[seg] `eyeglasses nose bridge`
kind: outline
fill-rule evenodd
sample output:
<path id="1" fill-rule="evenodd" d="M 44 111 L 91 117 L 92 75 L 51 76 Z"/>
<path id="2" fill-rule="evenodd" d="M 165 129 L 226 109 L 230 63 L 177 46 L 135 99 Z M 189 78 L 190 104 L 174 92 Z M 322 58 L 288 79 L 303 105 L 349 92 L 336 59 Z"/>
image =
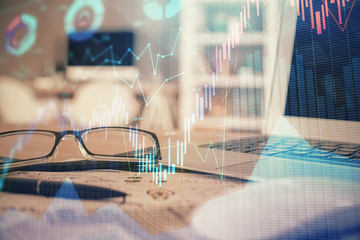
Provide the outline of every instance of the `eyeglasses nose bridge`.
<path id="1" fill-rule="evenodd" d="M 70 138 L 75 139 L 76 139 L 76 136 L 73 134 L 69 133 L 65 133 L 65 134 L 61 136 L 60 141 L 60 142 L 67 139 L 72 139 Z"/>
<path id="2" fill-rule="evenodd" d="M 79 139 L 75 134 L 71 133 L 65 133 L 65 134 L 61 136 L 55 148 L 52 156 L 52 160 L 55 160 L 57 155 L 59 151 L 58 151 L 64 141 L 67 140 L 73 139 L 76 142 L 81 153 L 84 157 L 88 157 L 86 156 L 88 155 L 81 143 Z"/>

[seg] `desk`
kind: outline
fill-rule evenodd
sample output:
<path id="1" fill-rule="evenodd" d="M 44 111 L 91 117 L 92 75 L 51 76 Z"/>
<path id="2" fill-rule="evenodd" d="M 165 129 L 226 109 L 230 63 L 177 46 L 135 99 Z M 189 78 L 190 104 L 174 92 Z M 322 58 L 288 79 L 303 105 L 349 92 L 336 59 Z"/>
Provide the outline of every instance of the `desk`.
<path id="1" fill-rule="evenodd" d="M 17 238 L 38 238 L 49 239 L 60 238 L 87 239 L 99 238 L 120 239 L 180 239 L 184 238 L 217 239 L 239 239 L 298 238 L 358 237 L 359 233 L 360 193 L 359 183 L 356 176 L 360 176 L 358 169 L 348 171 L 356 177 L 351 181 L 345 179 L 308 176 L 285 177 L 281 176 L 268 176 L 264 174 L 269 167 L 279 163 L 277 159 L 259 159 L 253 174 L 255 178 L 249 182 L 233 178 L 220 179 L 218 175 L 187 171 L 178 169 L 175 175 L 171 175 L 161 188 L 153 183 L 151 173 L 142 173 L 138 176 L 136 170 L 100 169 L 85 161 L 74 150 L 74 142 L 70 141 L 58 151 L 69 155 L 59 163 L 29 171 L 15 171 L 8 174 L 6 178 L 40 179 L 44 181 L 70 182 L 74 184 L 86 184 L 116 189 L 127 193 L 125 203 L 123 197 L 97 200 L 77 199 L 74 190 L 68 185 L 59 190 L 55 198 L 1 192 L 0 197 L 0 231 L 2 239 Z M 166 138 L 160 136 L 160 144 L 164 147 Z M 88 166 L 84 172 L 83 166 Z"/>
<path id="2" fill-rule="evenodd" d="M 111 169 L 112 164 L 107 162 L 93 162 L 85 160 L 79 151 L 73 139 L 66 139 L 59 148 L 54 162 L 12 170 L 6 174 L 6 179 L 25 179 L 57 182 L 62 183 L 69 180 L 72 184 L 83 184 L 119 190 L 126 193 L 125 202 L 123 197 L 95 200 L 62 198 L 61 196 L 76 194 L 72 189 L 61 188 L 55 197 L 49 197 L 2 192 L 0 196 L 0 214 L 4 217 L 0 217 L 2 223 L 7 223 L 10 212 L 11 218 L 17 218 L 18 213 L 25 213 L 32 217 L 27 220 L 36 225 L 43 221 L 48 221 L 49 212 L 55 211 L 53 205 L 58 202 L 69 207 L 69 209 L 62 208 L 56 211 L 75 211 L 72 205 L 80 201 L 84 216 L 91 216 L 111 203 L 116 209 L 129 215 L 124 223 L 134 222 L 149 233 L 156 234 L 170 231 L 188 226 L 195 214 L 204 203 L 210 199 L 241 189 L 246 185 L 246 181 L 230 178 L 225 181 L 220 179 L 218 175 L 197 173 L 180 169 L 176 169 L 176 174 L 169 176 L 167 180 L 162 182 L 161 188 L 153 182 L 152 172 L 138 174 L 138 168 Z M 2 125 L 2 130 L 9 129 L 13 130 L 23 128 L 23 126 Z M 44 126 L 39 129 L 48 129 L 50 126 Z"/>

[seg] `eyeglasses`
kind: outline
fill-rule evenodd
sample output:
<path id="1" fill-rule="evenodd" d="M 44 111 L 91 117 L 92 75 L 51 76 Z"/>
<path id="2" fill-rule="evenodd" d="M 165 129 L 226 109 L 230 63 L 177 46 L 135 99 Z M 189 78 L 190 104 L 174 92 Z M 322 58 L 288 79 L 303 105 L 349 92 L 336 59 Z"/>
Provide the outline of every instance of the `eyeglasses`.
<path id="1" fill-rule="evenodd" d="M 73 135 L 75 138 L 83 155 L 89 160 L 109 160 L 133 163 L 143 163 L 145 158 L 151 164 L 157 164 L 161 157 L 159 142 L 157 136 L 153 133 L 135 128 L 117 127 L 106 127 L 102 128 L 95 128 L 78 131 L 65 131 L 59 132 L 43 130 L 19 130 L 0 133 L 0 169 L 9 167 L 4 165 L 18 166 L 25 163 L 30 164 L 46 161 L 52 161 L 55 157 L 57 148 L 66 135 Z"/>

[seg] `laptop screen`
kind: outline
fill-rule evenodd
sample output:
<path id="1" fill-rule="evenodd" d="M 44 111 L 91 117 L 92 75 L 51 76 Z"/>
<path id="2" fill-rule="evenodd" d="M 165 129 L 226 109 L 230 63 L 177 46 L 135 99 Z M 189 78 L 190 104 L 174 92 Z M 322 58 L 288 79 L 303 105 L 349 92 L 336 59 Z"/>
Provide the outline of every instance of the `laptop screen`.
<path id="1" fill-rule="evenodd" d="M 76 38 L 69 35 L 68 40 L 68 55 L 67 66 L 113 66 L 111 65 L 119 66 L 129 66 L 133 65 L 133 57 L 132 53 L 129 49 L 133 50 L 134 42 L 134 33 L 130 31 L 122 31 L 120 32 L 99 32 L 95 33 L 89 38 L 84 38 L 86 40 L 78 40 L 83 38 L 79 38 L 80 33 L 73 33 L 77 36 Z M 88 34 L 86 31 L 82 34 Z"/>
<path id="2" fill-rule="evenodd" d="M 310 1 L 299 6 L 295 39 L 292 58 L 288 92 L 287 97 L 285 111 L 285 115 L 290 116 L 331 119 L 355 121 L 360 121 L 360 3 L 355 1 L 326 1 Z"/>

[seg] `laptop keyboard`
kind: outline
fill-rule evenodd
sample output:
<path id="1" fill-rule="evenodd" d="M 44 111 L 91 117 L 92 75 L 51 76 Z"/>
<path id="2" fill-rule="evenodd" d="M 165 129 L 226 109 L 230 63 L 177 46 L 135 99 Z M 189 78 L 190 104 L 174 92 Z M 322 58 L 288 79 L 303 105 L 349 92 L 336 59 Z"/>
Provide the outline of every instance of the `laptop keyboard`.
<path id="1" fill-rule="evenodd" d="M 357 166 L 360 167 L 360 145 L 354 144 L 325 141 L 313 140 L 308 140 L 307 143 L 302 139 L 276 137 L 272 136 L 270 143 L 268 137 L 257 137 L 234 140 L 228 140 L 228 141 L 202 145 L 199 147 L 206 148 L 210 148 L 228 151 L 231 151 L 266 156 L 271 156 L 291 159 L 312 161 L 324 163 L 326 162 L 333 164 Z"/>

